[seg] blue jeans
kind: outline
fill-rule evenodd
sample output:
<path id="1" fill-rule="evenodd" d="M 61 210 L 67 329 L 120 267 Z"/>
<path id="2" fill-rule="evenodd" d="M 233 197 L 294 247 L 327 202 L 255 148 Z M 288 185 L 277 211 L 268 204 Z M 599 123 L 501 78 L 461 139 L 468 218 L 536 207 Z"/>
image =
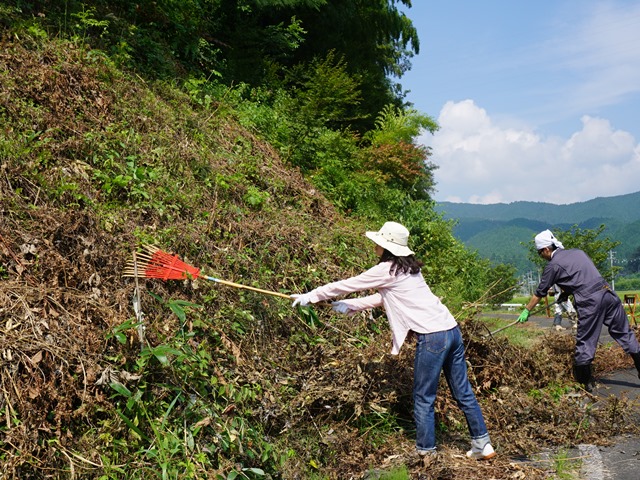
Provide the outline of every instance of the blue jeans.
<path id="1" fill-rule="evenodd" d="M 490 440 L 480 407 L 472 390 L 467 374 L 463 341 L 459 327 L 450 330 L 427 334 L 418 334 L 414 367 L 414 414 L 416 425 L 416 445 L 418 451 L 427 451 L 435 449 L 435 420 L 434 407 L 440 374 L 443 371 L 453 397 L 464 414 L 474 446 L 479 445 L 480 450 Z"/>

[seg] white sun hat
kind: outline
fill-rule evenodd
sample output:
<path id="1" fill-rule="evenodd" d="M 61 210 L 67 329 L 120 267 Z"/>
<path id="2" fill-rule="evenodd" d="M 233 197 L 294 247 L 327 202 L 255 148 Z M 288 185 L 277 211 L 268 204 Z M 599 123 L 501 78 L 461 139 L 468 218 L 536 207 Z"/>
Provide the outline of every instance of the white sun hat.
<path id="1" fill-rule="evenodd" d="M 536 249 L 539 250 L 549 246 L 554 245 L 558 248 L 564 248 L 563 244 L 558 240 L 556 238 L 550 230 L 546 230 L 536 235 L 534 240 L 535 242 Z"/>
<path id="2" fill-rule="evenodd" d="M 366 236 L 378 245 L 387 250 L 394 255 L 400 257 L 413 255 L 414 253 L 408 246 L 409 231 L 401 224 L 394 222 L 386 222 L 378 232 L 366 231 Z"/>

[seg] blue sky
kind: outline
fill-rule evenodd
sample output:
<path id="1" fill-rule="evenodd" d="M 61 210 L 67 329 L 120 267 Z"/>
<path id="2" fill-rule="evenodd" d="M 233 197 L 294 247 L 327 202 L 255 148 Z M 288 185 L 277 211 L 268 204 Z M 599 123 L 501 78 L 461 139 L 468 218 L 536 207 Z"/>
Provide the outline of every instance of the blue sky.
<path id="1" fill-rule="evenodd" d="M 485 0 L 432 1 L 414 0 L 412 8 L 404 9 L 418 31 L 420 39 L 420 53 L 412 59 L 412 69 L 399 80 L 417 110 L 436 119 L 442 128 L 434 135 L 426 134 L 419 140 L 433 149 L 432 161 L 440 167 L 435 171 L 437 201 L 457 201 L 475 203 L 506 203 L 522 200 L 564 204 L 640 191 L 640 0 L 540 0 L 536 2 Z"/>

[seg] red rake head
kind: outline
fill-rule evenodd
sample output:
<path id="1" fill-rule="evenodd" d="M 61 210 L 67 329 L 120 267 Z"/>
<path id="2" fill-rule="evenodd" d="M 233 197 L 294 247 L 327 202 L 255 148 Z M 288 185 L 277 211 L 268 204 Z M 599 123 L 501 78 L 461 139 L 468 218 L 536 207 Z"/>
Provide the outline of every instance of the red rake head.
<path id="1" fill-rule="evenodd" d="M 143 253 L 139 254 L 140 260 L 135 263 L 130 261 L 125 271 L 125 276 L 134 276 L 167 280 L 175 280 L 196 279 L 200 273 L 200 269 L 187 264 L 174 255 L 170 255 L 154 246 L 148 245 L 144 246 L 148 253 Z"/>

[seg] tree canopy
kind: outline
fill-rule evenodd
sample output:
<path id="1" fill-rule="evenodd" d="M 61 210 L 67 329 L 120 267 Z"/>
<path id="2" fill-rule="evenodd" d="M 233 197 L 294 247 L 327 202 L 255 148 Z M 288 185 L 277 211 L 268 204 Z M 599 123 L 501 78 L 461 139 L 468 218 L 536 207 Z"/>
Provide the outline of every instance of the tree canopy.
<path id="1" fill-rule="evenodd" d="M 403 101 L 401 87 L 389 78 L 399 77 L 410 68 L 410 59 L 419 49 L 418 34 L 410 19 L 398 9 L 398 3 L 411 7 L 410 0 L 256 0 L 252 1 L 208 0 L 142 0 L 135 2 L 124 0 L 19 1 L 14 13 L 35 19 L 52 34 L 60 32 L 80 36 L 95 47 L 103 48 L 128 67 L 135 69 L 147 76 L 171 78 L 184 75 L 205 78 L 216 78 L 228 85 L 244 82 L 254 86 L 270 83 L 277 77 L 290 89 L 296 86 L 284 75 L 288 68 L 307 68 L 310 74 L 330 55 L 344 62 L 345 72 L 360 81 L 361 100 L 348 106 L 346 115 L 355 127 L 361 130 L 371 126 L 378 112 L 387 104 L 401 105 Z"/>

